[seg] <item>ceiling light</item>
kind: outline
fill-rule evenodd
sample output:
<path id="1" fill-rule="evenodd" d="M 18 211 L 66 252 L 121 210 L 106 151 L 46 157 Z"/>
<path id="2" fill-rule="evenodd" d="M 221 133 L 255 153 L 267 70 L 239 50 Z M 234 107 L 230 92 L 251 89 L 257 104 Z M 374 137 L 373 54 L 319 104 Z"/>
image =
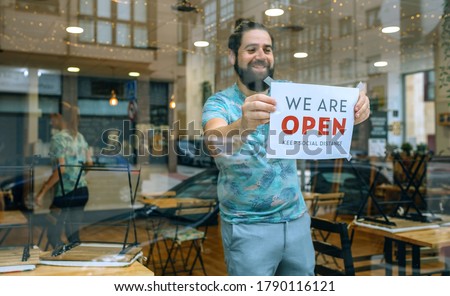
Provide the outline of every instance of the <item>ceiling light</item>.
<path id="1" fill-rule="evenodd" d="M 309 55 L 305 52 L 296 52 L 295 54 L 294 52 L 294 57 L 297 58 L 305 58 Z"/>
<path id="2" fill-rule="evenodd" d="M 388 65 L 388 62 L 386 61 L 378 61 L 373 64 L 375 67 L 384 67 Z"/>
<path id="3" fill-rule="evenodd" d="M 140 75 L 140 73 L 138 72 L 129 72 L 128 75 L 132 77 L 139 77 Z"/>
<path id="4" fill-rule="evenodd" d="M 200 41 L 195 41 L 194 44 L 195 47 L 205 47 L 209 46 L 209 42 L 208 41 L 204 41 L 202 40 Z"/>
<path id="5" fill-rule="evenodd" d="M 176 107 L 175 97 L 173 93 L 169 102 L 169 108 L 171 109 L 175 109 Z"/>
<path id="6" fill-rule="evenodd" d="M 395 33 L 401 30 L 400 29 L 398 26 L 387 26 L 389 27 L 385 27 L 380 30 L 384 33 L 388 34 Z"/>
<path id="7" fill-rule="evenodd" d="M 80 68 L 76 67 L 68 67 L 67 70 L 69 72 L 74 72 L 75 73 L 80 71 Z"/>
<path id="8" fill-rule="evenodd" d="M 80 27 L 74 26 L 70 26 L 66 28 L 66 31 L 69 33 L 75 34 L 79 34 L 84 32 L 84 29 Z"/>
<path id="9" fill-rule="evenodd" d="M 112 106 L 117 106 L 118 104 L 118 100 L 116 96 L 116 94 L 114 90 L 111 91 L 111 96 L 109 100 L 109 104 Z"/>
<path id="10" fill-rule="evenodd" d="M 265 12 L 266 15 L 269 16 L 273 17 L 280 16 L 284 14 L 284 10 L 279 8 L 269 8 L 271 9 L 267 9 Z"/>

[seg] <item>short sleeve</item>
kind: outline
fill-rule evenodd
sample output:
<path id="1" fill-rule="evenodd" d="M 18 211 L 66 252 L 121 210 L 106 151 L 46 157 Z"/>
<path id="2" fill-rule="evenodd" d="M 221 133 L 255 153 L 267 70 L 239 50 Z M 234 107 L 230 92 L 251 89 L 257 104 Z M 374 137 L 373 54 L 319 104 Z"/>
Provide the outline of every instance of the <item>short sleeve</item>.
<path id="1" fill-rule="evenodd" d="M 63 142 L 64 139 L 63 138 L 61 135 L 61 133 L 58 133 L 54 135 L 51 141 L 49 149 L 50 155 L 51 157 L 58 158 L 64 157 L 65 153 L 65 148 Z"/>
<path id="2" fill-rule="evenodd" d="M 202 120 L 202 124 L 203 128 L 205 127 L 206 123 L 210 120 L 215 118 L 219 118 L 224 119 L 229 125 L 230 123 L 229 112 L 228 104 L 224 101 L 224 99 L 219 96 L 215 95 L 215 96 L 210 97 L 206 102 L 203 108 Z"/>

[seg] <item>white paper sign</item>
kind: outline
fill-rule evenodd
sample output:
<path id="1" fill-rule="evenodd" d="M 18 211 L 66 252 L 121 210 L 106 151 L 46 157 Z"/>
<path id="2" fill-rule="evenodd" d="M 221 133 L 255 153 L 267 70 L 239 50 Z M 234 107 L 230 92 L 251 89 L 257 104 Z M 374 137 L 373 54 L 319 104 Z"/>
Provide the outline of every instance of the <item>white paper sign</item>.
<path id="1" fill-rule="evenodd" d="M 267 144 L 267 158 L 300 159 L 325 159 L 350 158 L 350 150 L 354 121 L 354 107 L 358 99 L 359 89 L 353 88 L 302 84 L 283 82 L 271 82 L 271 96 L 277 100 L 277 110 L 270 115 L 270 132 Z"/>

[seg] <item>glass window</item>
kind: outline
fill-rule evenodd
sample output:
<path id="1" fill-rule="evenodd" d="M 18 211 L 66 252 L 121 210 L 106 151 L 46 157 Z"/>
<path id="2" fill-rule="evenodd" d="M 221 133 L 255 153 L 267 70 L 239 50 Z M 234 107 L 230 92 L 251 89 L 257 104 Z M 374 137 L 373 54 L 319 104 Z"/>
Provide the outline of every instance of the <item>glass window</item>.
<path id="1" fill-rule="evenodd" d="M 146 1 L 144 0 L 135 0 L 134 3 L 134 21 L 141 22 L 146 22 L 147 20 L 147 8 Z"/>
<path id="2" fill-rule="evenodd" d="M 134 29 L 134 38 L 133 43 L 134 41 L 134 46 L 140 48 L 138 47 L 144 48 L 148 46 L 148 32 L 146 27 L 142 26 L 135 26 Z"/>
<path id="3" fill-rule="evenodd" d="M 119 45 L 126 46 L 130 46 L 131 44 L 131 40 L 130 29 L 128 24 L 124 24 L 121 23 L 117 24 L 116 33 L 116 44 Z"/>
<path id="4" fill-rule="evenodd" d="M 368 29 L 380 26 L 381 22 L 379 17 L 380 7 L 375 7 L 377 8 L 370 9 L 366 11 L 366 26 Z"/>
<path id="5" fill-rule="evenodd" d="M 220 22 L 223 24 L 229 20 L 234 18 L 234 1 L 232 0 L 220 0 Z"/>
<path id="6" fill-rule="evenodd" d="M 94 15 L 94 0 L 85 0 L 79 2 L 79 6 L 80 14 L 87 15 Z"/>
<path id="7" fill-rule="evenodd" d="M 112 25 L 110 22 L 106 21 L 99 21 L 97 24 L 97 39 L 98 43 L 107 44 L 112 44 Z"/>
<path id="8" fill-rule="evenodd" d="M 148 11 L 147 0 L 130 0 L 122 1 L 100 0 L 79 0 L 79 10 L 80 8 L 79 19 L 80 25 L 83 24 L 86 32 L 78 36 L 80 42 L 97 43 L 127 47 L 147 48 L 149 43 L 148 27 L 151 25 L 147 15 Z"/>
<path id="9" fill-rule="evenodd" d="M 79 24 L 84 30 L 83 34 L 80 34 L 79 39 L 80 41 L 85 42 L 95 42 L 95 31 L 94 24 L 93 20 L 84 19 L 80 19 L 82 20 L 79 20 Z"/>
<path id="10" fill-rule="evenodd" d="M 350 17 L 345 17 L 339 20 L 339 36 L 344 37 L 352 34 L 352 18 Z"/>
<path id="11" fill-rule="evenodd" d="M 204 35 L 206 40 L 211 40 L 216 37 L 217 32 L 216 27 L 216 1 L 211 1 L 205 4 L 205 25 L 204 27 L 205 33 Z"/>
<path id="12" fill-rule="evenodd" d="M 111 16 L 111 1 L 109 0 L 97 0 L 97 16 L 99 17 L 110 18 Z"/>
<path id="13" fill-rule="evenodd" d="M 126 1 L 122 2 L 118 2 L 117 5 L 117 18 L 121 20 L 131 20 L 131 2 L 129 1 Z"/>
<path id="14" fill-rule="evenodd" d="M 434 101 L 435 99 L 435 72 L 436 71 L 433 70 L 425 72 L 425 85 L 424 92 L 425 90 L 424 99 L 427 101 Z"/>

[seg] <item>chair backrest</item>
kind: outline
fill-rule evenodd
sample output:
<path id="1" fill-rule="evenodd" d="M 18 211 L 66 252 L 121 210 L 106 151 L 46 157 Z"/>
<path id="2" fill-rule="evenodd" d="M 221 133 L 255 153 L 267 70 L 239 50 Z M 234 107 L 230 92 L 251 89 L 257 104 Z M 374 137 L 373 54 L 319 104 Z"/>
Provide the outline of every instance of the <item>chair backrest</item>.
<path id="1" fill-rule="evenodd" d="M 336 222 L 315 217 L 311 217 L 311 228 L 320 231 L 338 234 L 340 244 L 336 243 L 332 243 L 334 236 L 326 241 L 319 238 L 323 236 L 317 236 L 313 237 L 313 242 L 315 250 L 318 255 L 325 255 L 343 262 L 343 270 L 337 266 L 333 266 L 322 262 L 320 256 L 316 256 L 315 274 L 320 275 L 336 276 L 339 275 L 355 275 L 355 271 L 351 249 L 351 244 L 348 233 L 347 224 L 342 222 Z"/>
<path id="2" fill-rule="evenodd" d="M 337 192 L 335 193 L 314 193 L 312 202 L 311 207 L 311 216 L 315 216 L 319 215 L 319 211 L 322 209 L 326 210 L 326 212 L 331 213 L 331 220 L 335 220 L 337 216 L 338 206 L 342 203 L 344 196 L 344 192 Z M 327 215 L 328 218 L 330 215 Z"/>
<path id="3" fill-rule="evenodd" d="M 182 224 L 187 225 L 193 228 L 201 226 L 206 226 L 209 219 L 218 212 L 219 208 L 218 202 L 214 200 L 198 200 L 194 201 L 179 201 L 177 204 L 177 208 L 173 217 L 177 220 L 182 222 Z"/>

